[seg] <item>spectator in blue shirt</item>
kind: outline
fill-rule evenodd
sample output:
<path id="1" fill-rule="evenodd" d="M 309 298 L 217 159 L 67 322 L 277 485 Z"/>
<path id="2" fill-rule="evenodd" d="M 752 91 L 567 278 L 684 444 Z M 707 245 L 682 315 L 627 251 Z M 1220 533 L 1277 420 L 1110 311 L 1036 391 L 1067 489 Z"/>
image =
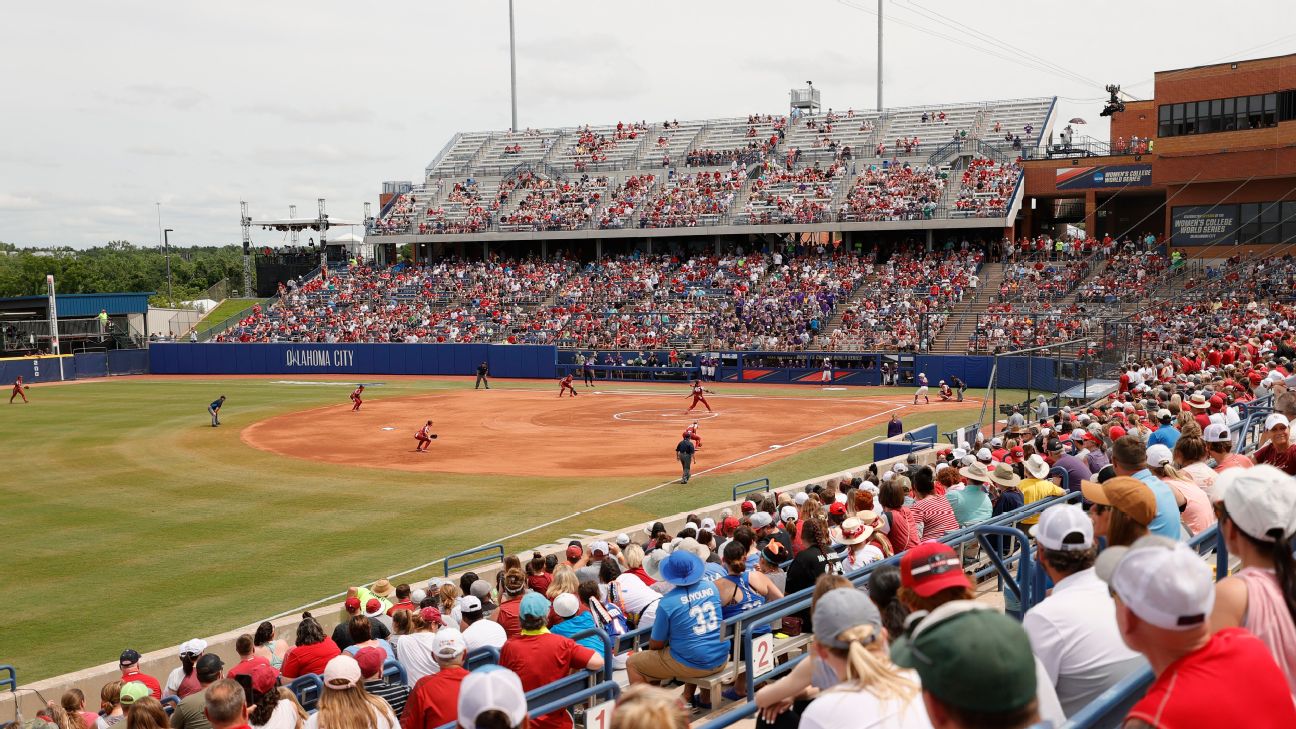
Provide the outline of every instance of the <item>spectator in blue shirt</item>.
<path id="1" fill-rule="evenodd" d="M 1160 409 L 1157 414 L 1159 425 L 1158 429 L 1151 434 L 1148 440 L 1148 446 L 1160 444 L 1166 445 L 1172 452 L 1181 434 L 1179 430 L 1173 426 L 1173 416 L 1168 409 Z"/>
<path id="2" fill-rule="evenodd" d="M 1171 487 L 1151 472 L 1147 466 L 1146 445 L 1136 436 L 1128 435 L 1115 440 L 1112 451 L 1112 464 L 1117 476 L 1130 476 L 1146 484 L 1154 494 L 1156 502 L 1156 515 L 1148 526 L 1150 533 L 1174 540 L 1181 540 L 1180 514 L 1174 492 Z"/>
<path id="3" fill-rule="evenodd" d="M 574 636 L 579 633 L 597 627 L 589 609 L 583 605 L 580 597 L 569 592 L 562 592 L 553 599 L 553 611 L 562 621 L 550 625 L 550 632 L 575 640 L 581 645 L 598 653 L 602 653 L 604 646 L 600 637 L 593 635 L 576 640 Z M 586 581 L 581 587 L 583 593 L 586 585 L 592 585 L 594 593 L 598 594 L 598 583 Z"/>
<path id="4" fill-rule="evenodd" d="M 729 644 L 722 639 L 722 606 L 713 582 L 702 582 L 705 569 L 703 561 L 691 552 L 676 549 L 659 566 L 662 579 L 676 586 L 659 600 L 656 618 L 651 630 L 649 649 L 633 654 L 627 662 L 627 672 L 631 683 L 685 681 L 683 698 L 690 703 L 697 688 L 687 680 L 709 676 L 725 665 L 729 656 Z"/>

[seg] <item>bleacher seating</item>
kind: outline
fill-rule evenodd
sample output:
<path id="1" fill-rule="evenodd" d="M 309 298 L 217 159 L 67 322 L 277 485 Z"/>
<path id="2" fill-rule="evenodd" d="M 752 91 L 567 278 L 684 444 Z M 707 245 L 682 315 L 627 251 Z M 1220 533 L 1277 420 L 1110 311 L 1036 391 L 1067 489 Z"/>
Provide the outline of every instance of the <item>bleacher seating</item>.
<path id="1" fill-rule="evenodd" d="M 369 231 L 376 235 L 447 235 L 502 232 L 632 228 L 637 224 L 647 227 L 682 227 L 860 222 L 939 217 L 1002 217 L 1010 207 L 1018 176 L 1010 160 L 1016 153 L 994 132 L 991 118 L 1023 133 L 1027 126 L 1040 135 L 1049 123 L 1053 99 L 1028 99 L 865 112 L 850 111 L 788 117 L 765 114 L 693 121 L 634 122 L 512 132 L 467 132 L 456 135 L 427 170 L 425 181 L 386 206 Z M 611 209 L 617 196 L 601 195 L 587 215 L 559 215 L 564 221 L 550 227 L 533 221 L 525 210 L 519 219 L 495 196 L 501 185 L 526 172 L 563 184 L 572 184 L 584 174 L 605 178 L 609 191 L 645 174 L 655 175 L 651 199 L 679 206 L 679 196 L 691 201 L 692 213 L 670 213 L 659 210 L 646 221 L 638 211 L 631 217 Z M 755 197 L 753 213 L 746 209 L 747 196 L 736 187 L 729 202 L 697 198 L 688 188 L 700 173 L 745 173 L 754 179 L 756 166 L 769 164 L 789 170 L 843 163 L 828 201 L 796 200 L 780 209 L 778 202 Z M 882 211 L 867 205 L 866 187 L 877 184 L 878 169 L 894 167 L 924 170 L 931 156 L 956 139 L 964 141 L 955 152 L 970 162 L 976 178 L 969 181 L 967 194 L 942 203 L 943 182 L 885 201 Z M 470 179 L 475 181 L 481 205 L 452 204 L 450 192 Z M 999 151 L 996 162 L 977 156 L 983 143 Z M 950 159 L 940 161 L 941 176 L 949 173 Z M 994 168 L 995 175 L 984 179 L 983 171 Z M 836 193 L 852 191 L 849 202 Z"/>

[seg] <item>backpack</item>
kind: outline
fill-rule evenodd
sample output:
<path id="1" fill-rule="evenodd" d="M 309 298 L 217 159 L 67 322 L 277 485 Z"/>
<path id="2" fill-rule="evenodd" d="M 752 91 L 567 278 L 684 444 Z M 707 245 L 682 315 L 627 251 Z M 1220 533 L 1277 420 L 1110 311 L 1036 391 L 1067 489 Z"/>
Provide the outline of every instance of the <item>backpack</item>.
<path id="1" fill-rule="evenodd" d="M 615 646 L 619 637 L 629 632 L 630 628 L 624 609 L 619 604 L 619 595 L 613 602 L 613 591 L 614 585 L 609 584 L 609 599 L 606 603 L 592 597 L 588 602 L 588 606 L 596 626 L 603 630 L 609 637 Z"/>

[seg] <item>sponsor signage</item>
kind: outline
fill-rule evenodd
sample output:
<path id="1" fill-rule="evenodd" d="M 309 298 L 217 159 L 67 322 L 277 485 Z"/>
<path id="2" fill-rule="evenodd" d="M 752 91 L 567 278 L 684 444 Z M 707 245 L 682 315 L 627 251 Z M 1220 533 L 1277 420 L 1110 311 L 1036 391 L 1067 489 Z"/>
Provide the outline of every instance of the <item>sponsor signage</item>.
<path id="1" fill-rule="evenodd" d="M 1116 188 L 1150 186 L 1152 182 L 1152 165 L 1141 164 L 1139 165 L 1112 165 L 1089 167 L 1065 167 L 1056 169 L 1056 189 L 1061 190 L 1067 189 Z"/>
<path id="2" fill-rule="evenodd" d="M 1171 233 L 1171 246 L 1204 246 L 1216 244 L 1232 245 L 1236 244 L 1239 224 L 1239 205 L 1217 205 L 1215 206 L 1180 206 L 1172 208 Z"/>
<path id="3" fill-rule="evenodd" d="M 355 365 L 354 350 L 348 349 L 308 348 L 290 348 L 285 351 L 286 366 L 289 370 L 306 367 L 313 368 L 350 368 Z"/>

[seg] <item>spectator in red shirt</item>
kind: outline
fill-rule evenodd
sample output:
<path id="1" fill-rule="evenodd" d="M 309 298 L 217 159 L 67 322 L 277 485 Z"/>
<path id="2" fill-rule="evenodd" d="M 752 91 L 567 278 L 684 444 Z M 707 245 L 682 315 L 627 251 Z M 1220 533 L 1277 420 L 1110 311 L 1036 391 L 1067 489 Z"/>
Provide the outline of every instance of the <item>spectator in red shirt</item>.
<path id="1" fill-rule="evenodd" d="M 1296 475 L 1296 447 L 1290 439 L 1288 418 L 1280 413 L 1272 413 L 1265 419 L 1265 431 L 1261 439 L 1262 446 L 1254 453 L 1255 463 L 1272 465 L 1290 475 Z"/>
<path id="2" fill-rule="evenodd" d="M 526 573 L 528 586 L 533 590 L 542 594 L 546 592 L 552 580 L 552 571 L 548 570 L 545 558 L 539 551 L 533 553 L 531 560 L 526 564 Z"/>
<path id="3" fill-rule="evenodd" d="M 419 608 L 413 602 L 411 598 L 412 591 L 411 586 L 405 583 L 400 583 L 395 589 L 395 594 L 397 601 L 393 606 L 386 611 L 386 615 L 390 617 L 397 611 L 403 610 L 412 612 Z"/>
<path id="4" fill-rule="evenodd" d="M 1144 697 L 1128 713 L 1124 727 L 1226 726 L 1244 716 L 1247 727 L 1262 729 L 1296 726 L 1296 712 L 1285 676 L 1264 643 L 1243 628 L 1231 627 L 1212 633 L 1208 619 L 1216 599 L 1211 569 L 1188 545 L 1154 536 L 1142 537 L 1130 547 L 1110 547 L 1099 556 L 1095 569 L 1115 597 L 1118 627 L 1125 644 L 1146 656 L 1157 678 Z"/>
<path id="5" fill-rule="evenodd" d="M 506 635 L 510 638 L 517 637 L 520 633 L 519 610 L 522 598 L 527 586 L 525 575 L 520 569 L 510 569 L 505 572 L 502 582 L 503 593 L 501 597 L 500 604 L 492 618 L 504 628 Z"/>
<path id="6" fill-rule="evenodd" d="M 119 667 L 121 671 L 121 680 L 123 684 L 135 681 L 140 682 L 148 686 L 151 695 L 156 699 L 161 699 L 161 687 L 159 681 L 153 676 L 140 672 L 138 667 L 141 657 L 140 653 L 133 649 L 125 649 L 119 657 Z"/>
<path id="7" fill-rule="evenodd" d="M 550 601 L 540 594 L 532 592 L 525 595 L 519 602 L 520 634 L 507 640 L 500 654 L 499 664 L 515 672 L 521 680 L 524 691 L 534 690 L 567 676 L 574 670 L 585 669 L 597 671 L 604 667 L 603 656 L 567 638 L 550 633 L 546 627 L 546 621 L 550 611 Z M 531 723 L 532 729 L 572 729 L 572 721 L 567 712 L 562 710 L 539 717 Z"/>
<path id="8" fill-rule="evenodd" d="M 283 677 L 290 679 L 310 673 L 321 674 L 330 660 L 342 652 L 330 637 L 325 636 L 322 627 L 307 611 L 297 629 L 296 644 L 285 657 L 281 669 Z"/>
<path id="9" fill-rule="evenodd" d="M 251 634 L 242 634 L 236 641 L 236 650 L 241 661 L 227 671 L 226 676 L 230 678 L 245 674 L 249 676 L 258 665 L 271 666 L 270 661 L 264 657 L 256 655 L 253 637 Z"/>
<path id="10" fill-rule="evenodd" d="M 466 646 L 462 634 L 453 628 L 446 628 L 436 632 L 432 646 L 432 654 L 439 668 L 437 673 L 427 675 L 417 681 L 410 694 L 401 718 L 402 729 L 433 729 L 455 721 L 461 684 L 469 672 L 463 666 L 466 653 Z"/>

